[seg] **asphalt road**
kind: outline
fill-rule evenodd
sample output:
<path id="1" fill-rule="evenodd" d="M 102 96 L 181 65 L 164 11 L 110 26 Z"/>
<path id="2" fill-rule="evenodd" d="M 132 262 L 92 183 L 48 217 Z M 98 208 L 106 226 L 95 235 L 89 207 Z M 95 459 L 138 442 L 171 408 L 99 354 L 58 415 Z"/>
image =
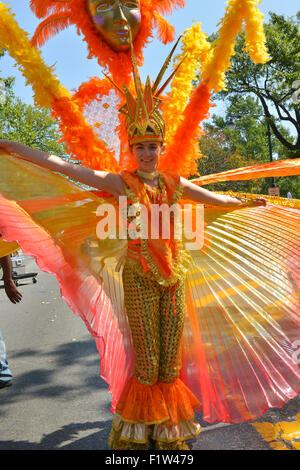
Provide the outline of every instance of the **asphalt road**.
<path id="1" fill-rule="evenodd" d="M 54 276 L 40 272 L 33 260 L 26 270 L 38 272 L 36 285 L 27 280 L 19 288 L 23 295 L 23 302 L 17 305 L 11 304 L 6 297 L 4 290 L 0 287 L 0 327 L 6 344 L 8 363 L 14 375 L 13 386 L 0 390 L 0 450 L 108 450 L 107 441 L 111 425 L 110 396 L 107 390 L 107 384 L 98 376 L 99 362 L 96 347 L 81 319 L 75 316 L 60 297 L 59 288 Z M 211 425 L 204 422 L 198 417 L 203 427 L 202 433 L 190 443 L 193 450 L 293 450 L 300 449 L 300 397 L 297 397 L 280 410 L 276 409 L 270 410 L 256 422 L 231 425 L 222 423 Z"/>

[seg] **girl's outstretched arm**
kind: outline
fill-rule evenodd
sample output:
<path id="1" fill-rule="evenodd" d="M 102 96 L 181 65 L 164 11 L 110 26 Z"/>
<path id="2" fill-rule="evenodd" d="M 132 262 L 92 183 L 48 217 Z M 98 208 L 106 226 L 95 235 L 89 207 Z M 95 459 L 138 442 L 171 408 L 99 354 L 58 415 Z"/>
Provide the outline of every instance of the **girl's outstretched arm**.
<path id="1" fill-rule="evenodd" d="M 112 194 L 116 197 L 118 197 L 124 194 L 122 179 L 120 175 L 108 172 L 93 170 L 87 167 L 68 162 L 59 157 L 37 149 L 33 149 L 22 144 L 16 142 L 0 139 L 0 147 L 11 153 L 15 153 L 19 155 L 24 159 L 47 169 L 64 174 L 74 180 L 94 188 L 102 190 Z"/>
<path id="2" fill-rule="evenodd" d="M 240 206 L 245 205 L 245 201 L 241 199 L 227 195 L 216 194 L 210 191 L 198 186 L 190 181 L 185 179 L 181 177 L 180 182 L 184 189 L 183 198 L 189 199 L 193 201 L 205 204 L 218 205 L 218 206 L 229 207 Z M 262 197 L 258 197 L 251 202 L 255 205 L 266 205 L 267 200 Z"/>

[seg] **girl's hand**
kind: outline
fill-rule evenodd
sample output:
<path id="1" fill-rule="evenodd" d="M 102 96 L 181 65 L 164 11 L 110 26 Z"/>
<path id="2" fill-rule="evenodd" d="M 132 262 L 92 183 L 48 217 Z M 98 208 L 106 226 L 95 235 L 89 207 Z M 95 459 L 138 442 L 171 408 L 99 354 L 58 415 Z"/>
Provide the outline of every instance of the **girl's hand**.
<path id="1" fill-rule="evenodd" d="M 258 206 L 263 205 L 261 206 L 266 206 L 267 202 L 268 201 L 264 198 L 262 197 L 258 197 L 254 199 L 246 198 L 243 202 L 243 199 L 241 200 L 243 205 L 247 207 L 252 206 Z"/>
<path id="2" fill-rule="evenodd" d="M 244 207 L 259 206 L 261 205 L 266 206 L 267 202 L 267 200 L 266 199 L 262 197 L 250 198 L 246 196 L 244 197 L 238 197 L 234 196 L 234 199 L 240 203 L 240 207 Z"/>

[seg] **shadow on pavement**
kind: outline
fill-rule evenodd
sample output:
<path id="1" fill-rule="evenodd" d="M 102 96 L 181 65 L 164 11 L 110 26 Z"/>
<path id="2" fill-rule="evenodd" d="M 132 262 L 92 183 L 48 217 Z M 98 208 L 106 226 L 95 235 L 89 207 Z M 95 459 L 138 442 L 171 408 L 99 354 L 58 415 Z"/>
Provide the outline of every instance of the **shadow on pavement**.
<path id="1" fill-rule="evenodd" d="M 5 394 L 5 401 L 6 405 L 13 404 L 36 398 L 59 398 L 69 394 L 71 399 L 75 399 L 88 391 L 91 393 L 101 390 L 107 390 L 108 386 L 105 381 L 100 378 L 99 373 L 99 357 L 94 343 L 90 340 L 84 341 L 76 341 L 57 345 L 49 350 L 49 346 L 44 350 L 40 348 L 23 349 L 14 354 L 11 354 L 9 360 L 14 376 L 13 383 L 10 393 Z M 24 363 L 24 371 L 20 370 L 16 373 L 14 371 L 14 360 L 20 364 Z"/>
<path id="2" fill-rule="evenodd" d="M 43 437 L 40 443 L 25 441 L 0 441 L 0 450 L 110 450 L 107 445 L 109 433 L 111 428 L 111 420 L 106 421 L 102 421 L 82 423 L 74 423 L 64 426 L 60 429 Z M 269 446 L 250 425 L 245 423 L 242 425 L 236 425 L 220 429 L 216 429 L 202 433 L 196 438 L 189 441 L 191 450 L 271 450 Z"/>
<path id="3" fill-rule="evenodd" d="M 25 441 L 0 441 L 0 450 L 109 450 L 107 446 L 108 438 L 111 427 L 111 420 L 107 421 L 102 421 L 82 423 L 74 423 L 64 426 L 60 429 L 43 437 L 40 443 Z"/>

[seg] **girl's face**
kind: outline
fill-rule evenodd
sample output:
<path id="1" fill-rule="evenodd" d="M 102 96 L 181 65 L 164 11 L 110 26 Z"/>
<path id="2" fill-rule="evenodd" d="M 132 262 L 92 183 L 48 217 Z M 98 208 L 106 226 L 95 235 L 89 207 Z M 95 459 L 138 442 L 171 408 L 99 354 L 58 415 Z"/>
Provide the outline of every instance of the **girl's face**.
<path id="1" fill-rule="evenodd" d="M 131 145 L 131 151 L 136 160 L 139 170 L 146 172 L 151 172 L 156 170 L 158 162 L 159 157 L 161 154 L 164 148 L 160 142 L 152 141 L 138 143 Z"/>
<path id="2" fill-rule="evenodd" d="M 141 17 L 140 4 L 139 0 L 87 0 L 87 5 L 93 22 L 96 28 L 102 37 L 114 51 L 118 52 L 130 49 L 129 34 L 129 28 L 131 31 L 133 41 L 134 41 L 138 33 L 141 23 Z"/>

